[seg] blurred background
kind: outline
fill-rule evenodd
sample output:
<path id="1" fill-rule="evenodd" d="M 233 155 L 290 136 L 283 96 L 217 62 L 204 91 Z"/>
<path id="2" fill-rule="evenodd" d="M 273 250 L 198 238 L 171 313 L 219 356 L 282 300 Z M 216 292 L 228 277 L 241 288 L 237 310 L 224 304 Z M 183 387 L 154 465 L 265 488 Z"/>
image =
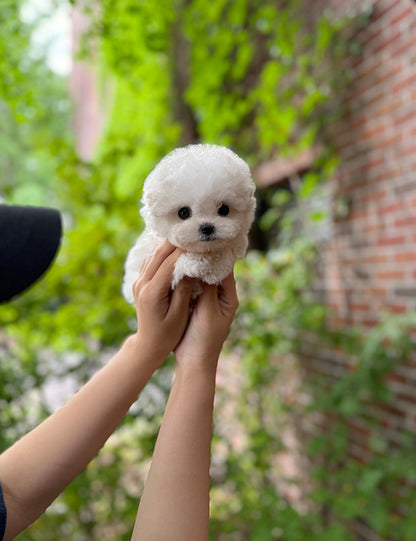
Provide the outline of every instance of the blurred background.
<path id="1" fill-rule="evenodd" d="M 125 255 L 143 227 L 138 212 L 143 180 L 160 158 L 175 147 L 201 141 L 229 146 L 250 163 L 256 184 L 258 209 L 247 258 L 236 266 L 240 305 L 219 370 L 212 452 L 211 539 L 217 541 L 414 541 L 416 537 L 416 367 L 414 349 L 416 312 L 416 4 L 411 0 L 209 0 L 96 0 L 2 0 L 0 6 L 0 201 L 8 203 L 55 206 L 63 212 L 65 231 L 62 246 L 53 268 L 35 288 L 0 309 L 0 451 L 4 449 L 61 404 L 112 355 L 135 326 L 134 310 L 120 296 Z M 171 380 L 172 362 L 155 376 L 126 419 L 88 468 L 19 540 L 50 541 L 129 540 Z"/>

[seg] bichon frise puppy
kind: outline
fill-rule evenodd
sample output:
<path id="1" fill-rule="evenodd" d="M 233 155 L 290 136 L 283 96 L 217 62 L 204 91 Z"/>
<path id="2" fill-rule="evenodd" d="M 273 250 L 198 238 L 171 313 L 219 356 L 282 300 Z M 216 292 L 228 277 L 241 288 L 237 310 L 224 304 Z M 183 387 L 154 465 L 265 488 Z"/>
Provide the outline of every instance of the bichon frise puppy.
<path id="1" fill-rule="evenodd" d="M 210 284 L 219 284 L 232 270 L 236 259 L 244 257 L 248 242 L 247 236 L 254 218 L 255 206 L 255 187 L 248 164 L 229 149 L 218 145 L 197 144 L 177 149 L 164 157 L 146 179 L 143 188 L 142 207 L 140 213 L 145 223 L 145 229 L 128 254 L 122 290 L 127 302 L 134 303 L 132 287 L 143 264 L 161 242 L 167 239 L 175 246 L 186 250 L 176 262 L 172 282 L 173 289 L 185 275 Z M 202 291 L 197 281 L 193 293 L 194 298 Z"/>

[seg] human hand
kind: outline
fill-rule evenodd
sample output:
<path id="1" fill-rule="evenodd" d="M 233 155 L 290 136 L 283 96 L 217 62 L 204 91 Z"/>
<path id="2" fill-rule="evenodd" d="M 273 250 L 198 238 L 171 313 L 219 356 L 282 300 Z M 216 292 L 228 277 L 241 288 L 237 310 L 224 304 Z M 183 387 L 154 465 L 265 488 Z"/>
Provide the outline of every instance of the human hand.
<path id="1" fill-rule="evenodd" d="M 219 286 L 202 284 L 203 292 L 198 298 L 185 333 L 174 351 L 179 369 L 193 368 L 207 370 L 215 373 L 219 355 L 238 306 L 235 281 L 232 273 Z"/>
<path id="2" fill-rule="evenodd" d="M 143 354 L 155 363 L 154 369 L 157 369 L 166 357 L 176 346 L 184 333 L 189 317 L 189 306 L 193 283 L 191 279 L 183 279 L 172 292 L 171 287 L 172 275 L 176 261 L 183 252 L 166 241 L 160 246 L 156 250 L 143 266 L 137 279 L 133 286 L 133 291 L 136 309 L 138 328 L 135 338 Z"/>

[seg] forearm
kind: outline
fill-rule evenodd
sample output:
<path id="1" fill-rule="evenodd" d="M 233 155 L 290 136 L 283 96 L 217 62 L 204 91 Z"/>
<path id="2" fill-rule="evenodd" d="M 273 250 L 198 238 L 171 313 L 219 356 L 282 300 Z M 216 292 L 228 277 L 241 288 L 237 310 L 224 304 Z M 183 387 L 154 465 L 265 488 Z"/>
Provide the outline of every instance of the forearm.
<path id="1" fill-rule="evenodd" d="M 188 539 L 195 541 L 205 541 L 208 537 L 209 509 L 209 472 L 213 406 L 215 387 L 215 372 L 207 373 L 200 371 L 178 371 L 174 381 L 155 448 L 152 463 L 140 504 L 132 540 L 172 541 Z"/>
<path id="2" fill-rule="evenodd" d="M 99 372 L 63 407 L 0 456 L 0 479 L 2 483 L 8 508 L 8 526 L 6 532 L 6 539 L 11 538 L 38 517 L 59 494 L 86 466 L 97 453 L 120 422 L 152 374 L 150 360 L 139 355 L 130 338 L 125 343 L 120 350 L 103 369 Z"/>

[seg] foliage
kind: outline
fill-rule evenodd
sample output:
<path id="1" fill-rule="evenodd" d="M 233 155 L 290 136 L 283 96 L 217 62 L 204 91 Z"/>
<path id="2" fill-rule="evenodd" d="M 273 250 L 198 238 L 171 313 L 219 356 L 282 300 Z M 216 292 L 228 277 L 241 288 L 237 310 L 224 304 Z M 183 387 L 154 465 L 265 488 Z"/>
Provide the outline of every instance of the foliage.
<path id="1" fill-rule="evenodd" d="M 416 314 L 385 315 L 377 326 L 366 332 L 361 329 L 336 329 L 330 323 L 330 311 L 318 303 L 312 293 L 317 259 L 316 240 L 304 237 L 265 255 L 253 254 L 237 267 L 240 295 L 240 313 L 230 339 L 241 355 L 242 384 L 239 392 L 238 413 L 244 440 L 243 450 L 235 452 L 232 447 L 216 489 L 223 498 L 217 496 L 220 508 L 215 508 L 215 490 L 213 501 L 212 539 L 226 539 L 239 532 L 243 539 L 258 540 L 281 539 L 285 541 L 311 539 L 320 541 L 336 539 L 342 541 L 353 539 L 349 527 L 354 520 L 364 522 L 383 539 L 410 540 L 415 536 L 413 513 L 416 464 L 414 454 L 415 434 L 403 432 L 394 446 L 378 420 L 366 410 L 369 405 L 385 408 L 394 407 L 394 398 L 389 386 L 389 376 L 400 363 L 406 362 L 412 351 L 410 332 L 416 326 Z M 302 373 L 302 352 L 307 352 L 307 359 L 323 350 L 339 356 L 341 352 L 354 368 L 332 383 L 324 376 L 313 378 L 310 373 L 299 383 L 299 369 Z M 295 478 L 285 479 L 275 458 L 295 451 L 285 440 L 286 428 L 294 426 L 303 445 L 302 452 L 310 459 L 306 472 L 301 464 Z M 350 454 L 354 427 L 357 422 L 367 430 L 368 458 L 359 462 Z M 302 486 L 302 496 L 289 502 L 281 481 Z M 304 431 L 309 419 L 318 415 L 325 419 L 323 430 Z M 224 489 L 230 508 L 223 510 Z M 293 368 L 288 372 L 286 368 L 288 357 Z M 294 380 L 299 386 L 293 389 Z"/>
<path id="2" fill-rule="evenodd" d="M 61 148 L 69 143 L 69 133 L 67 121 L 70 108 L 70 103 L 64 80 L 54 74 L 47 68 L 44 59 L 35 57 L 31 52 L 31 25 L 21 23 L 19 16 L 23 1 L 7 0 L 2 5 L 2 19 L 1 23 L 2 37 L 0 48 L 0 114 L 1 118 L 0 131 L 0 193 L 16 202 L 24 203 L 29 200 L 34 204 L 41 204 L 48 200 L 57 203 L 57 197 L 54 193 L 52 179 L 57 180 L 55 170 L 60 159 Z"/>
<path id="3" fill-rule="evenodd" d="M 176 145 L 200 141 L 228 144 L 254 164 L 277 154 L 291 155 L 315 142 L 330 114 L 337 114 L 337 101 L 344 79 L 335 67 L 356 43 L 344 38 L 345 25 L 363 24 L 364 17 L 333 21 L 328 13 L 318 15 L 311 28 L 301 12 L 301 2 L 239 0 L 234 2 L 189 0 L 150 2 L 131 0 L 102 0 L 99 9 L 90 10 L 91 29 L 82 54 L 100 65 L 106 104 L 112 99 L 103 135 L 92 163 L 82 163 L 75 154 L 69 131 L 69 104 L 64 81 L 48 70 L 43 59 L 29 56 L 31 28 L 19 19 L 20 2 L 6 2 L 7 14 L 1 24 L 0 87 L 0 143 L 1 193 L 8 201 L 58 205 L 65 215 L 65 237 L 55 266 L 38 286 L 19 299 L 1 308 L 0 320 L 8 335 L 0 334 L 2 362 L 0 366 L 1 424 L 15 428 L 1 431 L 1 448 L 47 413 L 43 383 L 53 376 L 78 375 L 79 383 L 104 361 L 98 352 L 113 350 L 134 325 L 133 310 L 119 296 L 124 256 L 140 228 L 136 205 L 144 178 L 161 156 Z M 347 334 L 328 326 L 328 311 L 316 301 L 311 288 L 318 250 L 316 239 L 300 235 L 299 214 L 291 213 L 281 223 L 281 245 L 265 254 L 252 253 L 238 268 L 241 307 L 229 343 L 240 356 L 241 386 L 237 409 L 245 445 L 237 448 L 219 421 L 213 447 L 214 456 L 224 444 L 227 449 L 212 491 L 211 539 L 348 541 L 348 521 L 365 518 L 379 535 L 396 539 L 413 539 L 411 488 L 416 476 L 410 436 L 392 451 L 379 426 L 367 418 L 373 455 L 366 464 L 353 461 L 348 454 L 351 423 L 371 400 L 388 406 L 390 397 L 385 377 L 410 353 L 406 330 L 414 325 L 413 316 L 391 317 L 364 337 L 361 329 Z M 146 401 L 135 410 L 101 454 L 71 486 L 49 512 L 19 539 L 128 539 L 137 506 L 137 495 L 154 441 L 171 373 L 163 371 L 155 382 L 162 398 L 152 409 Z M 354 369 L 329 389 L 326 381 L 316 382 L 307 395 L 311 401 L 297 405 L 281 388 L 286 382 L 280 359 L 294 359 L 304 345 L 344 350 L 355 362 Z M 284 428 L 319 412 L 330 419 L 327 432 L 309 440 L 313 482 L 304 486 L 304 497 L 296 504 L 289 502 L 276 479 L 275 458 L 285 450 Z M 317 184 L 329 177 L 336 164 L 326 147 L 297 195 L 309 202 Z M 267 228 L 280 214 L 280 194 L 262 224 Z M 35 414 L 31 403 L 18 397 L 32 386 L 37 387 Z M 404 517 L 395 495 L 403 494 Z"/>
<path id="4" fill-rule="evenodd" d="M 231 2 L 216 2 L 208 7 L 201 1 L 193 1 L 185 9 L 183 15 L 186 35 L 190 43 L 190 83 L 185 95 L 196 118 L 201 139 L 238 147 L 244 156 L 255 163 L 278 151 L 280 155 L 297 153 L 301 148 L 308 147 L 315 141 L 320 124 L 319 115 L 340 74 L 333 69 L 337 54 L 345 52 L 342 46 L 337 51 L 330 46 L 339 38 L 339 30 L 346 25 L 342 19 L 333 20 L 325 13 L 318 16 L 318 32 L 308 31 L 299 1 L 283 2 L 276 1 L 258 2 L 251 1 Z"/>
<path id="5" fill-rule="evenodd" d="M 2 315 L 12 335 L 23 337 L 30 332 L 33 348 L 51 347 L 56 351 L 76 350 L 88 358 L 89 353 L 95 354 L 96 347 L 113 345 L 121 341 L 134 316 L 120 296 L 121 276 L 125 254 L 141 227 L 137 215 L 137 202 L 143 180 L 160 156 L 182 141 L 188 142 L 194 126 L 193 139 L 227 143 L 238 151 L 257 158 L 275 151 L 292 152 L 310 140 L 304 133 L 317 132 L 320 122 L 318 105 L 330 98 L 318 89 L 331 83 L 322 71 L 324 53 L 336 39 L 340 24 L 325 16 L 319 18 L 319 33 L 303 33 L 297 3 L 262 3 L 241 1 L 230 4 L 218 0 L 206 6 L 200 2 L 163 2 L 156 11 L 148 2 L 104 0 L 100 9 L 90 11 L 91 31 L 85 52 L 101 62 L 103 76 L 112 81 L 102 89 L 113 96 L 113 107 L 107 118 L 105 132 L 92 164 L 79 163 L 68 141 L 57 135 L 68 118 L 67 111 L 58 116 L 57 125 L 46 132 L 49 139 L 42 139 L 37 131 L 33 138 L 37 146 L 56 158 L 52 163 L 53 173 L 45 174 L 43 200 L 57 203 L 65 212 L 65 235 L 57 263 L 40 286 L 8 307 Z M 3 71 L 17 73 L 16 78 L 45 97 L 53 91 L 47 80 L 56 78 L 23 73 L 17 62 L 12 66 L 6 62 Z M 30 98 L 22 90 L 19 103 L 25 110 L 25 124 L 34 130 L 38 123 L 30 121 Z M 26 58 L 24 51 L 11 30 L 9 50 Z M 30 32 L 19 20 L 17 8 L 9 23 L 23 28 L 27 46 Z M 32 183 L 25 172 L 24 190 L 39 189 L 38 177 Z M 269 118 L 267 128 L 276 135 L 267 142 L 260 126 Z M 289 88 L 280 88 L 289 72 L 296 75 Z M 41 101 L 35 100 L 40 120 L 46 116 Z M 287 118 L 284 130 L 271 121 Z M 310 47 L 299 62 L 298 49 Z M 4 191 L 12 201 L 17 199 L 15 191 Z M 304 100 L 313 100 L 313 107 L 303 107 Z M 14 103 L 6 90 L 4 101 Z M 17 316 L 23 311 L 29 315 L 23 320 Z M 284 66 L 284 73 L 272 73 L 277 70 Z M 43 168 L 48 160 L 39 160 Z"/>
<path id="6" fill-rule="evenodd" d="M 23 2 L 15 1 L 2 2 L 0 61 L 0 197 L 21 204 L 31 203 L 36 204 L 57 204 L 58 197 L 53 187 L 58 181 L 56 168 L 61 159 L 61 153 L 70 142 L 70 138 L 67 121 L 70 108 L 65 82 L 48 69 L 44 59 L 32 56 L 30 43 L 32 27 L 21 22 L 19 18 Z M 16 340 L 11 326 L 11 338 L 6 339 L 2 330 L 18 318 L 15 306 L 1 306 L 0 311 L 0 405 L 1 418 L 0 445 L 1 450 L 29 427 L 27 420 L 34 408 L 29 408 L 31 394 L 30 390 L 41 382 L 41 377 L 30 355 L 20 355 L 9 350 Z M 39 413 L 43 412 L 43 408 L 38 406 Z M 33 322 L 28 335 L 32 334 Z"/>
<path id="7" fill-rule="evenodd" d="M 394 407 L 394 396 L 390 388 L 388 378 L 397 366 L 409 360 L 413 347 L 410 334 L 416 324 L 416 313 L 411 312 L 403 315 L 385 315 L 377 326 L 364 336 L 362 332 L 329 332 L 326 342 L 342 349 L 354 363 L 354 369 L 342 377 L 329 390 L 324 382 L 317 382 L 317 389 L 326 388 L 326 392 L 319 395 L 312 406 L 315 410 L 331 417 L 326 433 L 318 435 L 311 441 L 310 450 L 317 466 L 314 472 L 317 487 L 313 496 L 325 509 L 341 520 L 349 521 L 358 519 L 367 523 L 380 537 L 398 540 L 413 538 L 416 530 L 410 517 L 413 507 L 416 464 L 414 457 L 415 434 L 403 430 L 394 445 L 379 420 L 375 419 L 368 410 L 368 406 L 377 406 L 386 411 Z M 369 456 L 363 463 L 350 458 L 351 433 L 358 419 L 365 428 Z"/>

